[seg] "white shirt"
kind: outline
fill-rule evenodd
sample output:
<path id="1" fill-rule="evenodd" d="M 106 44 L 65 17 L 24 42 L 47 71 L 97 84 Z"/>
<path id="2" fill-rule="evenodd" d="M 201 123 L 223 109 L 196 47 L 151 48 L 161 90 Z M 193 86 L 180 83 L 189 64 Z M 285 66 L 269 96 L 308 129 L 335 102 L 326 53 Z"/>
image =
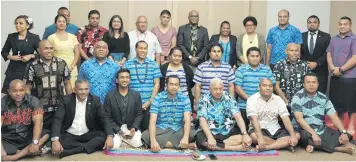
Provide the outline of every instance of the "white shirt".
<path id="1" fill-rule="evenodd" d="M 155 60 L 156 53 L 162 53 L 162 50 L 160 46 L 159 42 L 157 38 L 152 32 L 147 30 L 143 33 L 142 33 L 137 30 L 133 30 L 135 31 L 131 31 L 128 33 L 130 41 L 130 52 L 128 60 L 136 57 L 136 50 L 135 46 L 137 42 L 141 40 L 145 41 L 148 45 L 147 59 L 148 58 L 154 60 Z"/>
<path id="2" fill-rule="evenodd" d="M 67 131 L 67 132 L 72 134 L 75 135 L 80 136 L 88 132 L 89 132 L 89 130 L 86 124 L 86 117 L 85 119 L 86 110 L 87 98 L 82 102 L 78 101 L 77 97 L 76 100 L 76 105 L 75 116 L 73 122 L 71 126 Z"/>
<path id="3" fill-rule="evenodd" d="M 255 94 L 248 98 L 247 103 L 246 113 L 248 117 L 251 116 L 257 116 L 258 121 L 260 125 L 261 129 L 266 129 L 273 135 L 277 132 L 279 128 L 281 128 L 278 122 L 278 116 L 284 117 L 283 116 L 289 115 L 286 105 L 282 99 L 282 98 L 274 94 L 273 93 L 271 97 L 267 102 L 261 97 L 260 92 L 255 93 Z M 253 129 L 252 122 L 250 122 L 249 129 Z"/>
<path id="4" fill-rule="evenodd" d="M 313 36 L 314 47 L 315 49 L 316 39 L 317 41 L 318 30 L 317 30 Z M 308 49 L 310 49 L 310 48 L 309 45 L 310 47 L 310 42 L 311 34 L 309 33 L 311 33 L 309 30 L 308 35 L 308 40 L 307 38 L 308 44 Z"/>

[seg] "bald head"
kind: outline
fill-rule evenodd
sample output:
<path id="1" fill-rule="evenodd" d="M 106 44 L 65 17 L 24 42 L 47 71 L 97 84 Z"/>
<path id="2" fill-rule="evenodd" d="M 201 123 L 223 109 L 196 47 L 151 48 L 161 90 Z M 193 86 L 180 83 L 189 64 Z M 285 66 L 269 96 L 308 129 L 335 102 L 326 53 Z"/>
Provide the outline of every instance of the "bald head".
<path id="1" fill-rule="evenodd" d="M 191 10 L 193 11 L 190 11 L 188 16 L 189 22 L 191 25 L 197 25 L 199 21 L 199 12 L 195 10 Z"/>
<path id="2" fill-rule="evenodd" d="M 278 13 L 278 21 L 280 26 L 285 26 L 289 24 L 289 11 L 288 11 L 284 9 L 282 11 L 281 9 Z"/>
<path id="3" fill-rule="evenodd" d="M 45 61 L 47 61 L 52 60 L 54 52 L 54 48 L 52 43 L 50 41 L 46 40 L 41 40 L 43 41 L 40 41 L 39 45 L 38 50 L 42 59 Z"/>
<path id="4" fill-rule="evenodd" d="M 12 81 L 11 81 L 9 85 L 9 89 L 15 88 L 16 86 L 20 86 L 21 88 L 21 86 L 25 87 L 25 83 L 21 80 L 20 79 L 16 79 Z"/>
<path id="5" fill-rule="evenodd" d="M 9 85 L 8 93 L 11 98 L 16 102 L 21 102 L 23 99 L 25 95 L 25 84 L 22 80 L 16 79 L 12 81 L 11 81 Z"/>
<path id="6" fill-rule="evenodd" d="M 289 43 L 286 48 L 286 51 L 285 51 L 288 56 L 288 60 L 292 62 L 296 62 L 298 60 L 299 56 L 299 45 L 294 43 Z"/>
<path id="7" fill-rule="evenodd" d="M 97 41 L 99 42 L 95 43 L 94 48 L 94 54 L 97 60 L 102 61 L 100 60 L 105 60 L 107 56 L 109 51 L 108 48 L 108 44 L 106 42 L 102 41 Z"/>
<path id="8" fill-rule="evenodd" d="M 289 11 L 285 9 L 283 9 L 278 12 L 278 16 L 281 14 L 287 14 L 288 17 L 289 15 Z"/>
<path id="9" fill-rule="evenodd" d="M 298 48 L 298 44 L 294 43 L 289 43 L 286 48 L 288 49 L 297 48 Z"/>
<path id="10" fill-rule="evenodd" d="M 138 16 L 136 22 L 136 26 L 138 31 L 142 33 L 143 33 L 147 30 L 147 26 L 148 22 L 146 17 L 142 15 L 140 16 Z"/>

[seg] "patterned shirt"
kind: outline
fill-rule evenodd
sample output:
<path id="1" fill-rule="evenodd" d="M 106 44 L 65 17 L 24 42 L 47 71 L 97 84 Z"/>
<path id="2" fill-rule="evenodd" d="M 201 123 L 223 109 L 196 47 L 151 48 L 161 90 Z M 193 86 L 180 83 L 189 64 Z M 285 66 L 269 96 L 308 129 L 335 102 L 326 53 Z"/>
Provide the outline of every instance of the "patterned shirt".
<path id="1" fill-rule="evenodd" d="M 229 41 L 225 43 L 221 41 L 219 41 L 219 42 L 223 48 L 223 54 L 221 58 L 222 61 L 228 63 L 229 63 L 230 59 L 230 50 L 231 46 L 230 45 L 230 41 Z"/>
<path id="2" fill-rule="evenodd" d="M 197 69 L 196 70 L 195 75 L 193 79 L 194 83 L 201 84 L 201 94 L 208 94 L 209 92 L 210 81 L 214 78 L 220 78 L 224 83 L 224 91 L 228 91 L 228 85 L 229 83 L 233 83 L 235 80 L 235 76 L 230 65 L 227 63 L 221 61 L 219 66 L 218 67 L 214 67 L 211 61 L 212 60 L 209 60 L 199 65 Z"/>
<path id="3" fill-rule="evenodd" d="M 198 30 L 200 26 L 199 25 L 194 28 L 195 27 L 191 26 L 191 34 L 192 42 L 191 47 L 192 55 L 193 57 L 197 56 L 197 44 L 198 34 Z"/>
<path id="4" fill-rule="evenodd" d="M 252 69 L 252 67 L 248 64 L 243 64 L 237 69 L 235 73 L 236 77 L 235 86 L 240 86 L 245 93 L 249 96 L 251 96 L 256 93 L 258 92 L 258 90 L 259 84 L 261 79 L 266 78 L 271 79 L 273 84 L 276 82 L 271 70 L 269 67 L 263 64 L 260 64 L 256 69 Z M 238 105 L 239 109 L 246 109 L 246 100 L 239 96 L 238 99 Z"/>
<path id="5" fill-rule="evenodd" d="M 119 67 L 116 63 L 109 59 L 106 59 L 104 63 L 100 65 L 100 64 L 96 58 L 95 57 L 90 59 L 89 59 L 82 64 L 79 72 L 78 79 L 84 79 L 88 80 L 90 87 L 90 93 L 100 97 L 100 100 L 102 104 L 104 101 L 105 95 L 110 91 L 115 88 L 116 84 L 115 79 L 116 74 L 119 69 Z"/>
<path id="6" fill-rule="evenodd" d="M 285 59 L 287 56 L 285 52 L 285 50 L 286 46 L 290 43 L 303 44 L 302 35 L 300 31 L 300 30 L 292 25 L 289 24 L 284 30 L 282 29 L 278 26 L 274 27 L 269 30 L 267 38 L 266 43 L 272 45 L 271 50 L 270 60 L 270 64 L 275 64 L 279 61 Z"/>
<path id="7" fill-rule="evenodd" d="M 45 112 L 51 112 L 56 110 L 58 105 L 59 100 L 64 94 L 64 82 L 70 80 L 70 75 L 69 70 L 65 61 L 54 56 L 50 65 L 45 64 L 42 59 L 38 59 L 29 64 L 28 69 L 25 73 L 24 80 L 25 84 L 30 85 L 33 87 L 31 94 L 40 100 L 40 102 L 43 107 Z"/>
<path id="8" fill-rule="evenodd" d="M 273 71 L 276 81 L 280 81 L 280 86 L 281 90 L 285 93 L 285 95 L 289 102 L 290 102 L 294 94 L 298 91 L 303 88 L 303 76 L 310 72 L 307 62 L 303 60 L 299 60 L 295 63 L 291 63 L 287 58 L 277 63 L 274 68 Z"/>
<path id="9" fill-rule="evenodd" d="M 79 43 L 82 44 L 82 47 L 81 47 L 88 57 L 90 58 L 94 56 L 94 47 L 95 43 L 102 40 L 104 35 L 107 30 L 106 28 L 99 26 L 98 28 L 94 29 L 93 29 L 89 26 L 85 26 L 85 27 L 80 29 L 77 34 L 77 38 Z"/>
<path id="10" fill-rule="evenodd" d="M 201 97 L 198 104 L 198 111 L 197 118 L 198 118 L 202 117 L 206 119 L 207 123 L 208 123 L 209 129 L 213 135 L 221 134 L 223 135 L 227 135 L 233 127 L 234 126 L 236 122 L 233 118 L 233 115 L 240 112 L 235 99 L 230 96 L 229 95 L 226 91 L 224 91 L 220 101 L 216 101 L 214 100 L 212 95 L 210 94 L 206 94 Z M 202 129 L 200 128 L 199 127 L 198 131 Z"/>
<path id="11" fill-rule="evenodd" d="M 43 114 L 43 110 L 39 100 L 35 97 L 31 95 L 27 94 L 26 93 L 19 107 L 17 107 L 13 99 L 8 95 L 2 97 L 1 104 L 1 117 L 2 127 L 1 131 L 2 135 L 7 134 L 11 135 L 11 136 L 15 135 L 19 135 L 20 137 L 25 138 L 27 137 L 27 134 L 32 134 L 33 128 L 32 117 L 38 114 Z"/>
<path id="12" fill-rule="evenodd" d="M 166 77 L 165 81 L 166 79 L 167 81 L 168 76 L 173 75 L 177 75 L 179 77 L 180 81 L 180 87 L 179 91 L 183 93 L 183 94 L 187 96 L 189 95 L 188 93 L 188 89 L 187 84 L 186 77 L 183 66 L 181 66 L 181 68 L 176 71 L 172 71 L 168 65 L 168 67 Z M 165 85 L 165 90 L 167 90 L 167 88 Z"/>
<path id="13" fill-rule="evenodd" d="M 332 103 L 327 96 L 319 92 L 312 97 L 311 97 L 306 93 L 304 89 L 301 89 L 294 95 L 292 100 L 291 107 L 291 111 L 294 112 L 302 112 L 303 114 L 303 118 L 318 135 L 321 135 L 324 131 L 326 129 L 324 117 L 326 115 L 331 115 L 336 112 Z M 302 128 L 298 125 L 294 117 L 292 123 L 296 131 L 298 131 Z"/>
<path id="14" fill-rule="evenodd" d="M 150 113 L 153 113 L 158 115 L 156 125 L 158 127 L 165 130 L 170 128 L 175 131 L 178 131 L 184 124 L 184 112 L 191 112 L 191 104 L 188 96 L 184 95 L 180 92 L 179 91 L 173 99 L 169 98 L 168 93 L 167 91 L 164 91 L 155 96 L 150 109 Z"/>
<path id="15" fill-rule="evenodd" d="M 142 101 L 143 104 L 148 101 L 151 97 L 154 86 L 154 79 L 159 78 L 163 77 L 162 76 L 160 69 L 156 62 L 150 59 L 146 58 L 142 64 L 138 61 L 137 57 L 136 57 L 132 59 L 126 62 L 125 61 L 124 68 L 130 69 L 131 81 L 130 88 L 140 93 Z"/>
<path id="16" fill-rule="evenodd" d="M 335 36 L 331 39 L 331 40 L 327 51 L 331 53 L 331 55 L 334 66 L 339 67 L 343 66 L 352 56 L 356 55 L 356 36 L 355 34 L 350 32 L 343 39 L 339 34 Z M 355 66 L 344 72 L 342 73 L 344 74 L 339 77 L 348 78 L 356 78 L 356 66 Z"/>

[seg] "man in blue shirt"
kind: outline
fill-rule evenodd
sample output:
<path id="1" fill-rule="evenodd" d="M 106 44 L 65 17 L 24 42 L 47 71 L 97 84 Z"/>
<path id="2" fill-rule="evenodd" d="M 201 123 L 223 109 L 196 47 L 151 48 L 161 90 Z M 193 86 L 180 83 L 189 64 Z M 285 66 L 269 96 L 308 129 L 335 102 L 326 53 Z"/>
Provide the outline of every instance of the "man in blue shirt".
<path id="1" fill-rule="evenodd" d="M 289 24 L 289 11 L 285 10 L 282 10 L 278 12 L 278 19 L 279 25 L 274 27 L 269 30 L 266 42 L 267 44 L 266 65 L 270 65 L 272 70 L 274 66 L 274 65 L 281 60 L 285 59 L 287 56 L 285 53 L 286 46 L 290 43 L 294 43 L 299 44 L 299 48 L 300 50 L 300 46 L 303 42 L 302 37 L 302 35 L 299 29 L 294 26 Z"/>
<path id="2" fill-rule="evenodd" d="M 70 13 L 68 9 L 69 8 L 64 7 L 60 7 L 57 12 L 58 15 L 64 15 L 67 19 L 67 23 L 68 21 L 67 27 L 65 31 L 74 35 L 78 32 L 79 28 L 73 24 L 69 23 L 70 21 Z M 45 28 L 45 31 L 43 35 L 42 39 L 47 39 L 48 37 L 56 32 L 56 28 L 55 24 L 53 24 Z"/>
<path id="3" fill-rule="evenodd" d="M 191 131 L 191 106 L 190 101 L 188 96 L 184 95 L 178 91 L 180 87 L 180 80 L 178 76 L 174 75 L 170 75 L 167 79 L 167 90 L 160 93 L 155 97 L 152 103 L 150 111 L 150 118 L 149 129 L 142 133 L 142 138 L 146 145 L 150 146 L 152 152 L 157 152 L 166 147 L 173 147 L 177 149 L 188 148 L 196 148 L 194 143 L 189 144 L 189 142 L 193 142 L 194 138 L 194 131 Z"/>
<path id="4" fill-rule="evenodd" d="M 90 93 L 100 97 L 100 100 L 102 104 L 103 104 L 106 93 L 107 93 L 113 89 L 114 89 L 116 85 L 115 81 L 115 77 L 118 70 L 119 70 L 119 66 L 113 61 L 107 58 L 108 52 L 108 45 L 103 41 L 98 41 L 94 46 L 94 50 L 95 58 L 90 59 L 86 61 L 81 65 L 78 77 L 78 79 L 85 79 L 89 81 L 90 89 Z"/>

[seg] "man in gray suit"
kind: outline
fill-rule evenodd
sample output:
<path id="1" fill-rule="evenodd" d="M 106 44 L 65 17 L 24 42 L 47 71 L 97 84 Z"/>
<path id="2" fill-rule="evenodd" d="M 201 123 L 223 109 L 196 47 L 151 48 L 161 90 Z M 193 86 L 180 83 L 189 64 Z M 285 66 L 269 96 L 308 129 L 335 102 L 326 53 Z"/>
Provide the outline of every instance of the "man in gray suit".
<path id="1" fill-rule="evenodd" d="M 198 11 L 194 10 L 193 10 L 189 12 L 188 20 L 189 18 L 189 24 L 183 25 L 179 27 L 177 39 L 178 45 L 176 46 L 180 47 L 184 55 L 184 61 L 192 66 L 193 66 L 193 71 L 195 71 L 195 67 L 196 67 L 201 63 L 205 61 L 207 51 L 206 49 L 209 43 L 209 39 L 208 32 L 206 28 L 200 25 L 198 25 L 199 19 L 199 15 Z"/>

